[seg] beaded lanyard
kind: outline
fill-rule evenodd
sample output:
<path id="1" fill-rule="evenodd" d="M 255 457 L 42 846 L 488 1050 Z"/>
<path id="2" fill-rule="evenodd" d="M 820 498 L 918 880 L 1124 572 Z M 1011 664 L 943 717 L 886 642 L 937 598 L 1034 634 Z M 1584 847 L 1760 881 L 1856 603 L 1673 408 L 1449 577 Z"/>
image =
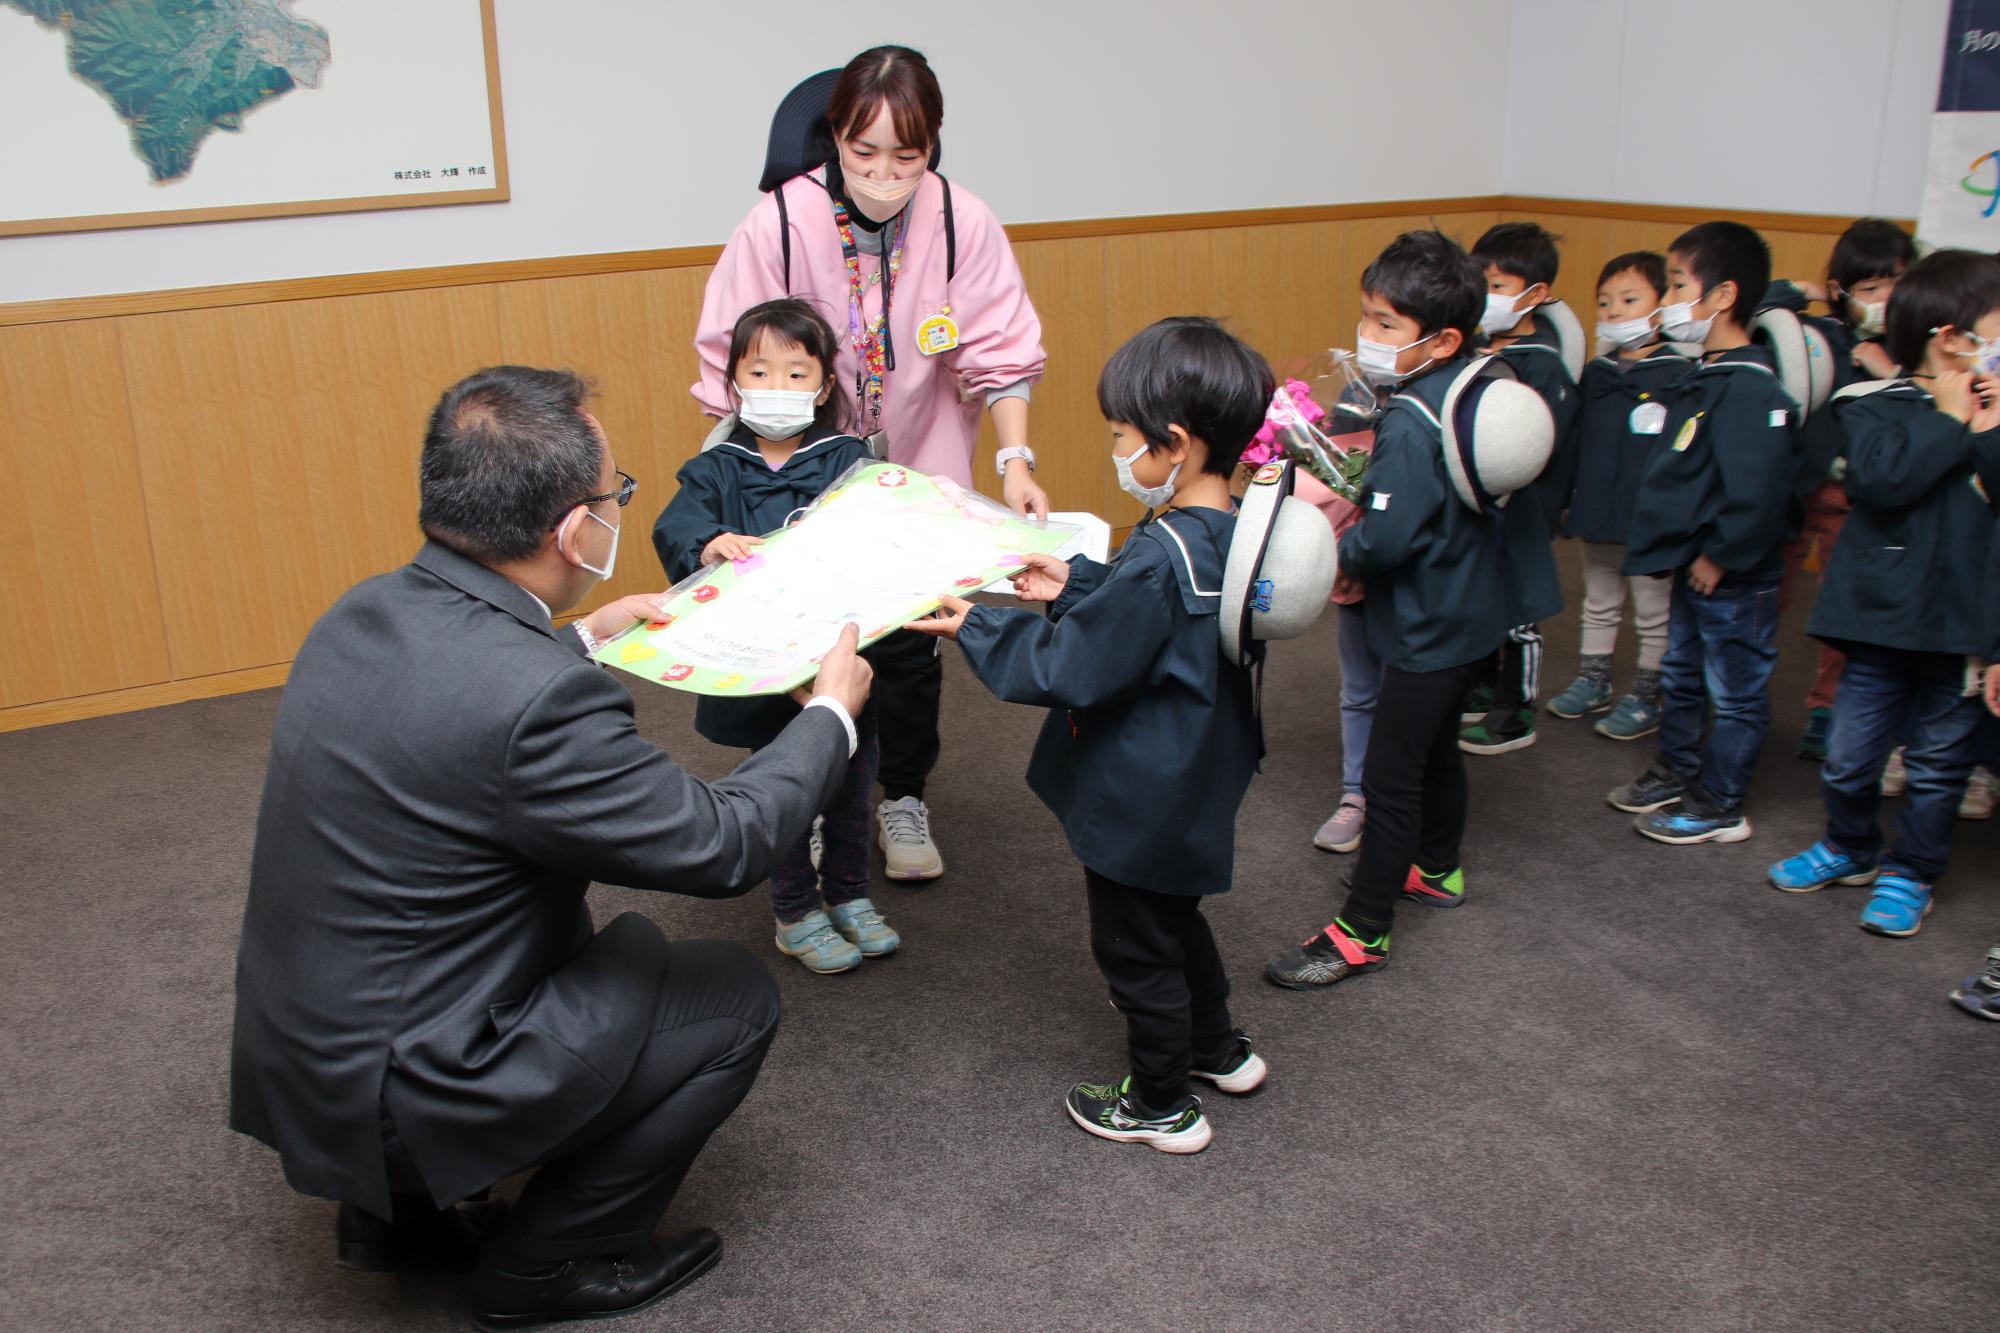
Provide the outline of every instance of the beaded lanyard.
<path id="1" fill-rule="evenodd" d="M 894 368 L 893 346 L 887 326 L 893 285 L 901 263 L 905 225 L 904 219 L 898 216 L 882 273 L 877 275 L 883 286 L 882 313 L 864 326 L 861 313 L 864 285 L 858 247 L 854 240 L 852 220 L 844 204 L 834 198 L 833 213 L 850 278 L 850 304 L 848 336 L 858 355 L 856 392 L 859 405 L 879 429 L 881 423 L 884 376 Z"/>

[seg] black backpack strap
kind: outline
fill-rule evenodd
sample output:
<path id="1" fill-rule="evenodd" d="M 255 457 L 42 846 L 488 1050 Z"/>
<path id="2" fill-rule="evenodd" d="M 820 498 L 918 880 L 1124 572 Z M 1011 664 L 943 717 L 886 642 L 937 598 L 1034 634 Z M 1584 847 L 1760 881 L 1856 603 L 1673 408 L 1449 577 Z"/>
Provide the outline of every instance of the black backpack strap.
<path id="1" fill-rule="evenodd" d="M 956 245 L 954 212 L 951 188 L 948 180 L 940 174 L 939 178 L 943 189 L 943 215 L 947 260 L 947 284 L 955 277 L 956 263 Z"/>
<path id="2" fill-rule="evenodd" d="M 791 248 L 788 211 L 784 188 L 781 184 L 773 191 L 777 207 L 780 223 L 782 260 L 783 264 L 784 287 L 786 295 L 791 295 Z"/>

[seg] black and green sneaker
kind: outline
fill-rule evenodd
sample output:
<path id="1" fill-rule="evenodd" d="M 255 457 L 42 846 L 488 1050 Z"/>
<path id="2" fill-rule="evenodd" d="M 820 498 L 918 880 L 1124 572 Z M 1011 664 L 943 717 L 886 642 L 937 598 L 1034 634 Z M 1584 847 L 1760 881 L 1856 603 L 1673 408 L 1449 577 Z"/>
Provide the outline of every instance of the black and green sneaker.
<path id="1" fill-rule="evenodd" d="M 1464 752 L 1483 755 L 1502 754 L 1533 745 L 1536 740 L 1534 709 L 1505 709 L 1495 708 L 1460 732 L 1459 748 Z"/>
<path id="2" fill-rule="evenodd" d="M 1114 1141 L 1143 1143 L 1160 1151 L 1176 1154 L 1195 1154 L 1209 1145 L 1213 1130 L 1201 1112 L 1200 1098 L 1190 1096 L 1182 1109 L 1165 1114 L 1156 1113 L 1142 1103 L 1132 1089 L 1129 1074 L 1117 1084 L 1080 1083 L 1069 1089 L 1064 1104 L 1071 1118 L 1088 1133 Z"/>
<path id="3" fill-rule="evenodd" d="M 1267 964 L 1267 978 L 1275 984 L 1289 989 L 1310 990 L 1332 985 L 1348 977 L 1374 971 L 1386 964 L 1390 938 L 1385 932 L 1371 941 L 1360 938 L 1342 919 L 1337 919 L 1302 944 L 1287 951 Z"/>
<path id="4" fill-rule="evenodd" d="M 1460 719 L 1462 725 L 1472 724 L 1481 720 L 1494 708 L 1497 696 L 1496 690 L 1491 686 L 1479 686 L 1472 690 L 1463 704 Z"/>
<path id="5" fill-rule="evenodd" d="M 1431 907 L 1449 909 L 1464 904 L 1465 882 L 1462 868 L 1456 866 L 1441 872 L 1430 872 L 1412 864 L 1400 895 L 1405 899 L 1418 902 Z"/>

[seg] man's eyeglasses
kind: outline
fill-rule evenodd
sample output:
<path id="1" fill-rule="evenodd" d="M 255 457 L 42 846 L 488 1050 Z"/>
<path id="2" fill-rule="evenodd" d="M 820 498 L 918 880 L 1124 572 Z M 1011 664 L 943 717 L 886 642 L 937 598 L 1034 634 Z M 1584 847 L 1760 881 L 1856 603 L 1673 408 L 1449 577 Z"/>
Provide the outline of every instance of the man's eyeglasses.
<path id="1" fill-rule="evenodd" d="M 620 480 L 620 485 L 615 491 L 584 497 L 576 503 L 583 504 L 591 504 L 614 498 L 620 508 L 627 506 L 636 489 L 636 479 L 620 470 L 617 474 Z"/>

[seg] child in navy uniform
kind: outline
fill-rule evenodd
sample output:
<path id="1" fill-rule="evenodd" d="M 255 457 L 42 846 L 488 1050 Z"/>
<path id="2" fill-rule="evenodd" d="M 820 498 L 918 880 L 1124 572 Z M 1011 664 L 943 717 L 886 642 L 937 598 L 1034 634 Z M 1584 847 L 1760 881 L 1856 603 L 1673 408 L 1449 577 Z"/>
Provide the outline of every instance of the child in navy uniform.
<path id="1" fill-rule="evenodd" d="M 1986 645 L 1984 653 L 1987 664 L 1984 674 L 1984 705 L 1993 719 L 2000 719 L 2000 537 L 1993 541 L 1986 576 Z M 1989 948 L 1979 972 L 1964 978 L 1950 994 L 1951 1001 L 1965 1011 L 1989 1020 L 2000 1020 L 2000 943 Z"/>
<path id="2" fill-rule="evenodd" d="M 1659 669 L 1666 649 L 1671 590 L 1668 579 L 1622 573 L 1625 545 L 1641 480 L 1653 453 L 1663 441 L 1669 402 L 1694 368 L 1694 361 L 1660 338 L 1653 316 L 1666 294 L 1666 260 L 1654 252 L 1632 252 L 1609 260 L 1599 277 L 1597 337 L 1609 349 L 1585 367 L 1578 395 L 1581 404 L 1576 425 L 1575 481 L 1560 532 L 1579 541 L 1585 583 L 1578 678 L 1548 704 L 1549 713 L 1567 719 L 1610 711 L 1593 729 L 1599 734 L 1620 741 L 1636 740 L 1659 730 Z M 1629 587 L 1638 646 L 1637 667 L 1631 691 L 1613 707 L 1612 659 Z"/>
<path id="3" fill-rule="evenodd" d="M 1659 759 L 1644 775 L 1608 794 L 1612 807 L 1634 813 L 1639 833 L 1668 844 L 1744 840 L 1752 831 L 1742 807 L 1769 721 L 1768 681 L 1775 662 L 1779 588 L 1794 499 L 1797 406 L 1780 386 L 1770 352 L 1751 343 L 1747 325 L 1769 283 L 1769 249 L 1757 232 L 1737 222 L 1699 224 L 1676 239 L 1669 251 L 1668 304 L 1660 312 L 1662 332 L 1673 341 L 1703 344 L 1703 359 L 1673 403 L 1638 493 L 1623 568 L 1628 575 L 1670 574 L 1674 580 L 1667 652 L 1662 664 L 1662 712 Z M 1715 716 L 1704 747 L 1701 728 L 1711 704 Z"/>
<path id="4" fill-rule="evenodd" d="M 1848 654 L 1821 776 L 1828 821 L 1824 840 L 1770 868 L 1771 883 L 1783 890 L 1802 893 L 1838 884 L 1875 884 L 1860 921 L 1862 929 L 1899 938 L 1917 933 L 1948 858 L 1957 810 L 1974 763 L 1974 734 L 1982 711 L 1975 670 L 1991 646 L 1983 581 L 1993 540 L 2000 489 L 2000 260 L 1966 250 L 1941 250 L 1912 264 L 1896 287 L 1887 315 L 1889 352 L 1913 372 L 1870 392 L 1849 391 L 1834 401 L 1848 443 L 1845 485 L 1851 505 L 1811 616 L 1809 632 Z M 1878 823 L 1880 777 L 1891 748 L 1906 733 L 1907 798 L 1886 856 Z"/>
<path id="5" fill-rule="evenodd" d="M 1917 258 L 1912 237 L 1893 222 L 1865 217 L 1848 226 L 1836 242 L 1828 261 L 1824 286 L 1780 280 L 1772 283 L 1764 304 L 1789 309 L 1814 326 L 1825 337 L 1831 353 L 1834 391 L 1859 383 L 1892 378 L 1899 372 L 1882 343 L 1887 305 L 1900 274 Z M 1833 411 L 1814 413 L 1801 427 L 1799 491 L 1803 502 L 1803 531 L 1788 547 L 1783 599 L 1788 600 L 1798 574 L 1816 547 L 1822 572 L 1849 508 L 1838 470 L 1844 440 Z M 1807 699 L 1808 717 L 1797 751 L 1802 758 L 1824 760 L 1832 707 L 1845 657 L 1836 648 L 1823 644 Z M 1832 312 L 1831 317 L 1806 315 L 1807 305 L 1822 299 Z"/>
<path id="6" fill-rule="evenodd" d="M 677 582 L 709 564 L 752 557 L 764 534 L 778 530 L 852 465 L 871 456 L 864 441 L 838 429 L 846 401 L 833 380 L 837 341 L 826 321 L 802 300 L 787 297 L 749 309 L 736 323 L 727 360 L 727 377 L 739 401 L 736 428 L 727 439 L 700 453 L 679 469 L 677 492 L 654 525 L 654 546 L 670 580 Z M 839 973 L 895 951 L 901 940 L 868 899 L 870 798 L 879 762 L 875 702 L 871 700 L 856 722 L 859 742 L 844 783 L 822 820 L 823 850 L 816 868 L 809 835 L 781 855 L 771 872 L 776 947 L 817 974 Z M 757 749 L 772 742 L 800 707 L 786 695 L 744 699 L 698 698 L 696 731 L 716 744 Z"/>
<path id="7" fill-rule="evenodd" d="M 1538 622 L 1561 612 L 1562 598 L 1552 559 L 1545 557 L 1568 496 L 1574 468 L 1573 425 L 1579 402 L 1556 329 L 1534 309 L 1553 300 L 1552 285 L 1559 272 L 1558 238 L 1534 222 L 1508 222 L 1487 229 L 1472 249 L 1471 260 L 1484 274 L 1486 292 L 1479 327 L 1489 345 L 1548 406 L 1556 428 L 1556 449 L 1539 480 L 1510 499 L 1504 519 L 1505 574 L 1516 602 L 1516 622 L 1497 656 L 1491 693 L 1481 690 L 1467 711 L 1480 713 L 1460 735 L 1460 748 L 1476 755 L 1502 754 L 1532 745 L 1535 740 L 1535 706 L 1543 647 Z"/>
<path id="8" fill-rule="evenodd" d="M 1443 400 L 1478 325 L 1485 283 L 1466 253 L 1438 232 L 1408 232 L 1399 237 L 1364 271 L 1357 348 L 1360 365 L 1379 386 L 1396 389 L 1376 427 L 1373 454 L 1358 501 L 1363 520 L 1340 538 L 1339 571 L 1366 583 L 1365 614 L 1369 642 L 1384 668 L 1362 777 L 1369 822 L 1343 908 L 1328 926 L 1267 964 L 1268 979 L 1291 989 L 1312 989 L 1378 969 L 1387 961 L 1395 904 L 1403 896 L 1437 907 L 1456 907 L 1466 890 L 1459 859 L 1467 812 L 1467 782 L 1457 723 L 1468 695 L 1513 623 L 1514 600 L 1495 556 L 1496 520 L 1461 503 L 1445 471 L 1440 422 Z M 1546 543 L 1540 557 L 1553 570 Z"/>
<path id="9" fill-rule="evenodd" d="M 1229 1092 L 1247 1092 L 1263 1081 L 1265 1064 L 1230 1020 L 1227 977 L 1200 902 L 1231 887 L 1236 813 L 1263 751 L 1250 670 L 1224 660 L 1217 623 L 1223 575 L 1235 521 L 1229 478 L 1261 423 L 1276 385 L 1264 359 L 1209 319 L 1181 317 L 1155 323 L 1117 350 L 1103 370 L 1097 390 L 1122 488 L 1153 509 L 1110 564 L 1031 557 L 1015 588 L 1023 600 L 1048 602 L 1047 616 L 945 598 L 940 617 L 911 627 L 957 639 L 973 672 L 1002 700 L 1050 708 L 1029 766 L 1029 785 L 1060 818 L 1071 849 L 1084 866 L 1094 956 L 1127 1023 L 1130 1074 L 1118 1082 L 1077 1084 L 1066 1095 L 1068 1115 L 1090 1134 L 1178 1153 L 1200 1152 L 1213 1132 L 1189 1086 L 1190 1074 Z"/>

